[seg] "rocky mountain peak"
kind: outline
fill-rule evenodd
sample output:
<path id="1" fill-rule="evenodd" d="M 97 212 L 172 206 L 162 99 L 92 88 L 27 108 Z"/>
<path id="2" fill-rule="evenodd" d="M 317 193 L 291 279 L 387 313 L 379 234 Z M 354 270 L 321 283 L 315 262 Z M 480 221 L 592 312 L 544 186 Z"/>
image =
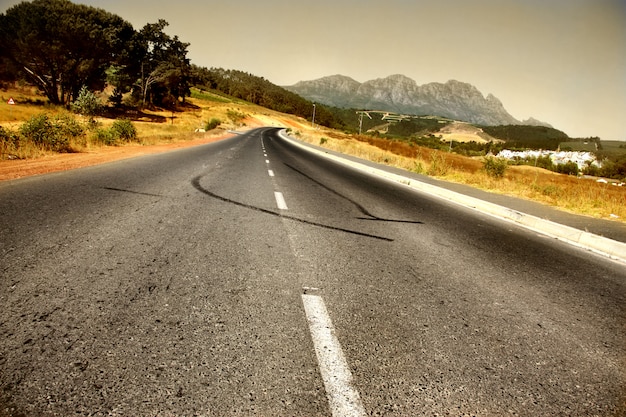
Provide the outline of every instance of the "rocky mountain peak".
<path id="1" fill-rule="evenodd" d="M 506 111 L 501 101 L 491 94 L 486 97 L 472 84 L 450 79 L 445 83 L 434 82 L 419 86 L 413 79 L 401 74 L 395 74 L 384 78 L 379 78 L 362 83 L 343 75 L 334 75 L 310 81 L 301 81 L 294 85 L 285 88 L 310 100 L 337 107 L 390 111 L 408 114 L 441 116 L 471 123 L 487 125 L 516 124 L 521 123 Z"/>

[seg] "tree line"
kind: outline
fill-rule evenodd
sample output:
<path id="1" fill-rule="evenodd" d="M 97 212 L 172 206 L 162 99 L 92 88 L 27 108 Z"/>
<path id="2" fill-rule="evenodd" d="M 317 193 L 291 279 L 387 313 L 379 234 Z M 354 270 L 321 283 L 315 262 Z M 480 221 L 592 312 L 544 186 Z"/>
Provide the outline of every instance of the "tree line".
<path id="1" fill-rule="evenodd" d="M 242 71 L 219 68 L 205 68 L 192 65 L 193 71 L 193 82 L 196 87 L 208 90 L 217 90 L 232 97 L 237 98 L 283 113 L 297 115 L 313 122 L 313 103 L 296 94 L 276 85 L 265 79 Z M 327 106 L 315 104 L 315 124 L 336 128 L 342 128 L 343 122 L 333 114 L 332 109 Z"/>
<path id="2" fill-rule="evenodd" d="M 115 87 L 110 101 L 120 105 L 123 93 L 130 93 L 136 103 L 163 105 L 170 104 L 189 95 L 191 83 L 191 66 L 187 54 L 188 43 L 183 42 L 176 36 L 172 37 L 163 32 L 168 23 L 164 20 L 147 24 L 137 31 L 121 17 L 98 8 L 73 3 L 68 0 L 34 0 L 13 6 L 0 16 L 0 78 L 4 81 L 25 80 L 39 88 L 52 104 L 69 105 L 77 98 L 81 88 L 86 87 L 93 91 L 102 91 L 107 84 Z"/>
<path id="3" fill-rule="evenodd" d="M 509 149 L 534 149 L 557 150 L 560 144 L 570 140 L 567 134 L 559 130 L 550 127 L 542 126 L 516 125 L 501 125 L 497 126 L 481 126 L 484 132 L 495 138 L 500 139 L 505 141 Z"/>
<path id="4" fill-rule="evenodd" d="M 114 87 L 109 100 L 114 106 L 121 106 L 122 100 L 134 107 L 154 105 L 172 109 L 191 94 L 191 87 L 218 90 L 228 95 L 281 112 L 297 115 L 312 121 L 315 106 L 315 123 L 331 127 L 342 127 L 342 122 L 325 106 L 317 105 L 264 79 L 242 71 L 199 67 L 192 64 L 187 56 L 189 44 L 181 41 L 177 36 L 170 36 L 164 31 L 168 24 L 165 20 L 147 24 L 139 30 L 135 30 L 130 23 L 118 16 L 102 9 L 73 3 L 69 0 L 34 0 L 13 6 L 0 16 L 0 81 L 14 81 L 23 80 L 38 87 L 52 104 L 69 106 L 79 98 L 81 90 L 101 91 L 107 86 Z"/>

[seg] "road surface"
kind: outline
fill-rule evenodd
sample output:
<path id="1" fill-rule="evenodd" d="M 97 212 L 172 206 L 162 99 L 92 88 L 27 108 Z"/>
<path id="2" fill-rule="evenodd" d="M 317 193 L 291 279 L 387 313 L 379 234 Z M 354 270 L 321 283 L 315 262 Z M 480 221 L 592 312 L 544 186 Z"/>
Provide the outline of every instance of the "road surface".
<path id="1" fill-rule="evenodd" d="M 255 130 L 214 144 L 0 184 L 0 416 L 196 416 L 481 415 L 624 415 L 625 381 L 626 269 L 624 265 L 495 219 L 315 157 L 279 138 L 273 128 Z"/>

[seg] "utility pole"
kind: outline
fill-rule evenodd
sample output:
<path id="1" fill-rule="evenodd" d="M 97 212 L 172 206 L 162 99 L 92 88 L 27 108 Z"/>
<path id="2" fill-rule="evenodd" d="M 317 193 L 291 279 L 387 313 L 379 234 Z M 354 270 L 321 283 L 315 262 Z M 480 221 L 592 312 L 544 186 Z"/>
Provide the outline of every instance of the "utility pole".
<path id="1" fill-rule="evenodd" d="M 360 136 L 362 132 L 362 128 L 363 116 L 364 114 L 368 116 L 369 119 L 373 119 L 367 111 L 358 111 L 355 113 L 359 114 L 359 134 Z"/>
<path id="2" fill-rule="evenodd" d="M 315 126 L 315 117 L 316 105 L 317 104 L 313 103 L 313 108 L 312 125 L 313 130 Z"/>

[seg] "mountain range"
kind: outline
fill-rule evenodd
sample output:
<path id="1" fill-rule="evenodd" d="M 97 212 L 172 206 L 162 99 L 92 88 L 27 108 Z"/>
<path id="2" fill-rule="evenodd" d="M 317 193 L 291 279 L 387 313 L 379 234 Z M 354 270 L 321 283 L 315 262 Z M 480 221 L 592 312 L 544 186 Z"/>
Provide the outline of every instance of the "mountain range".
<path id="1" fill-rule="evenodd" d="M 284 88 L 314 102 L 342 108 L 352 108 L 362 110 L 377 110 L 416 115 L 429 115 L 440 116 L 480 125 L 531 125 L 552 127 L 548 124 L 531 118 L 524 121 L 519 121 L 506 111 L 501 101 L 491 94 L 484 96 L 474 85 L 454 80 L 443 83 L 436 82 L 420 85 L 410 78 L 399 74 L 398 74 L 361 83 L 345 75 L 335 75 L 309 81 L 302 81 Z"/>

